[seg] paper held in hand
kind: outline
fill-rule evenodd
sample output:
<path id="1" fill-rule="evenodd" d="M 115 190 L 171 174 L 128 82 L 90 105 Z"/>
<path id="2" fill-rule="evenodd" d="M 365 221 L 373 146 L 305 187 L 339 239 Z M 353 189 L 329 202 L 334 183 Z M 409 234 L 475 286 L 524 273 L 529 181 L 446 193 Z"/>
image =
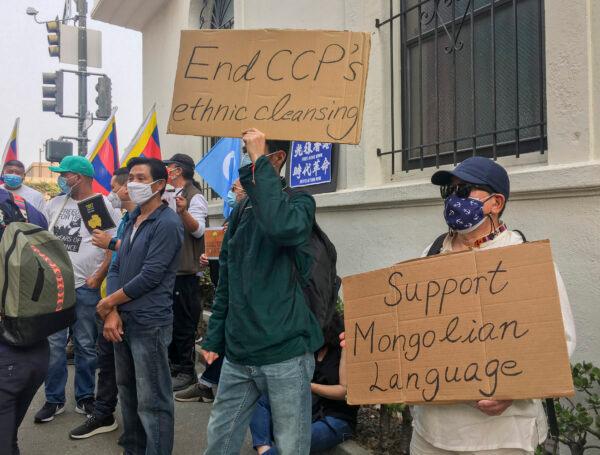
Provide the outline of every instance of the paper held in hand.
<path id="1" fill-rule="evenodd" d="M 361 135 L 364 100 L 370 49 L 370 34 L 361 32 L 302 30 L 186 30 L 181 33 L 179 57 L 167 133 L 207 136 L 239 137 L 244 130 L 254 127 L 264 132 L 269 139 L 359 144 Z"/>
<path id="2" fill-rule="evenodd" d="M 474 250 L 407 261 L 388 268 L 347 277 L 343 281 L 346 341 L 348 400 L 349 404 L 452 402 L 492 399 L 521 399 L 570 396 L 574 393 L 550 243 L 546 240 L 487 250 Z"/>
<path id="3" fill-rule="evenodd" d="M 206 228 L 204 236 L 205 249 L 205 253 L 208 259 L 214 260 L 218 260 L 225 232 L 224 227 L 219 227 L 215 228 Z"/>

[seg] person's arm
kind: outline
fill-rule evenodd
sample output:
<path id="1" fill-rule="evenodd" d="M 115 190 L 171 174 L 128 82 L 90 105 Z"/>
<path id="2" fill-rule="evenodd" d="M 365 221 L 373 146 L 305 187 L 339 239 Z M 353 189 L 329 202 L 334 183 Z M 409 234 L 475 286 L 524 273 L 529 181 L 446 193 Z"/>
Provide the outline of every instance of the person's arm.
<path id="1" fill-rule="evenodd" d="M 105 256 L 100 266 L 91 276 L 87 278 L 86 282 L 86 286 L 92 289 L 96 289 L 100 288 L 102 282 L 107 275 L 111 261 L 112 257 L 112 252 L 108 250 L 105 251 Z"/>
<path id="2" fill-rule="evenodd" d="M 308 239 L 314 223 L 315 211 L 315 203 L 313 197 L 305 193 L 301 193 L 291 196 L 282 190 L 280 178 L 275 172 L 267 157 L 262 156 L 256 160 L 253 176 L 252 165 L 240 169 L 240 180 L 252 204 L 254 215 L 259 225 L 272 242 L 285 246 L 297 246 L 302 244 Z"/>
<path id="3" fill-rule="evenodd" d="M 555 263 L 554 266 L 560 303 L 566 341 L 569 358 L 571 358 L 576 348 L 576 333 L 574 320 L 571 307 L 564 282 Z"/>
<path id="4" fill-rule="evenodd" d="M 98 305 L 98 314 L 105 315 L 117 306 L 127 302 L 141 297 L 160 285 L 169 266 L 174 256 L 178 254 L 183 240 L 183 227 L 181 223 L 158 222 L 149 244 L 149 248 L 141 270 L 128 282 L 121 288 L 102 299 Z"/>
<path id="5" fill-rule="evenodd" d="M 226 230 L 219 258 L 219 277 L 214 302 L 212 306 L 212 314 L 209 320 L 207 334 L 202 344 L 202 349 L 206 351 L 205 358 L 209 364 L 224 353 L 225 345 L 225 321 L 227 316 L 229 303 L 228 278 L 228 269 L 227 265 L 228 259 L 228 243 L 230 239 L 231 232 L 235 232 L 235 228 Z M 238 203 L 231 216 L 231 219 L 237 219 L 240 207 Z"/>
<path id="6" fill-rule="evenodd" d="M 345 401 L 346 399 L 347 388 L 345 360 L 345 349 L 342 348 L 339 366 L 339 384 L 335 385 L 326 385 L 314 383 L 311 383 L 311 389 L 312 393 L 331 400 Z"/>
<path id="7" fill-rule="evenodd" d="M 189 208 L 187 205 L 187 200 L 181 196 L 176 197 L 177 214 L 178 213 L 184 225 L 185 230 L 191 233 L 192 236 L 196 238 L 200 238 L 204 235 L 206 224 L 206 218 L 208 214 L 208 204 L 205 199 L 201 194 L 196 194 L 190 201 Z"/>

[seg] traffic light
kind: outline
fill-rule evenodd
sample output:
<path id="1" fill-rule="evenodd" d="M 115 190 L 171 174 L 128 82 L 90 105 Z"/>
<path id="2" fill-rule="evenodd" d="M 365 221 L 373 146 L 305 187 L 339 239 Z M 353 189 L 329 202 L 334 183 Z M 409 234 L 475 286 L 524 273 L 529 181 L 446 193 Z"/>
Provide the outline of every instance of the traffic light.
<path id="1" fill-rule="evenodd" d="M 103 120 L 110 118 L 112 106 L 111 87 L 111 79 L 107 76 L 100 76 L 95 87 L 97 92 L 97 96 L 95 100 L 98 108 L 96 111 L 96 118 Z"/>
<path id="2" fill-rule="evenodd" d="M 66 156 L 73 155 L 73 142 L 49 139 L 45 143 L 45 157 L 48 162 L 59 162 Z"/>
<path id="3" fill-rule="evenodd" d="M 57 17 L 54 21 L 50 21 L 46 23 L 47 33 L 48 31 L 47 39 L 49 44 L 48 49 L 49 55 L 52 57 L 60 57 L 60 22 Z"/>
<path id="4" fill-rule="evenodd" d="M 43 93 L 42 108 L 44 112 L 54 112 L 59 115 L 63 115 L 63 99 L 64 77 L 63 71 L 59 71 L 48 73 L 43 73 L 43 82 L 42 91 Z"/>

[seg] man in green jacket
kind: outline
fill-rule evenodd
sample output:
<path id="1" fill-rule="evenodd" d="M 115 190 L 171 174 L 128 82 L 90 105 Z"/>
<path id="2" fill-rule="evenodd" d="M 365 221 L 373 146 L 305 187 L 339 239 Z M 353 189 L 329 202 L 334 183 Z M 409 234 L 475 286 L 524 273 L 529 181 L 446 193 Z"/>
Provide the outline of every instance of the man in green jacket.
<path id="1" fill-rule="evenodd" d="M 240 181 L 249 199 L 240 203 L 231 215 L 220 256 L 220 276 L 206 339 L 203 345 L 205 359 L 209 364 L 220 356 L 225 356 L 218 389 L 208 427 L 208 445 L 205 455 L 239 453 L 255 404 L 262 393 L 268 395 L 272 406 L 275 444 L 280 454 L 308 454 L 310 450 L 311 404 L 310 384 L 314 368 L 313 352 L 323 345 L 322 333 L 315 317 L 306 304 L 301 283 L 308 275 L 313 260 L 306 250 L 315 219 L 315 201 L 309 194 L 300 193 L 289 195 L 279 175 L 289 152 L 290 142 L 266 140 L 265 135 L 256 129 L 250 129 L 242 136 L 252 164 L 240 168 Z"/>

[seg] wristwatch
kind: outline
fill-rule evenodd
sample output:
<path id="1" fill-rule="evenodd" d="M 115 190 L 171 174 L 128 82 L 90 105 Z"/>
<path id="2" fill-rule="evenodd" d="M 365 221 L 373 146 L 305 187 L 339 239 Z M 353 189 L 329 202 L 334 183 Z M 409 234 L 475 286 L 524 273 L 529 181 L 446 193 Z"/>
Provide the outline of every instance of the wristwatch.
<path id="1" fill-rule="evenodd" d="M 116 238 L 112 238 L 109 243 L 108 245 L 108 249 L 114 251 L 116 251 L 116 246 L 118 239 Z"/>

